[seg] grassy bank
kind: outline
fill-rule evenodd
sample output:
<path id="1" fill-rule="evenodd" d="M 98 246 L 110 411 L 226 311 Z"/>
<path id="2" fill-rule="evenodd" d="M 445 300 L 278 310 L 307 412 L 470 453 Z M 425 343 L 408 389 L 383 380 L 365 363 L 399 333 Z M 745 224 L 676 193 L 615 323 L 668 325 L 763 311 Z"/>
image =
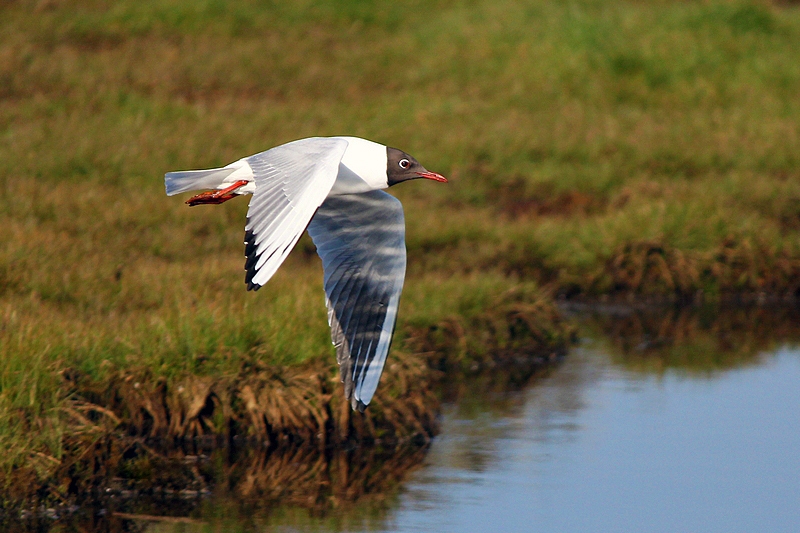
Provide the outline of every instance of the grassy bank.
<path id="1" fill-rule="evenodd" d="M 218 166 L 283 142 L 306 136 L 354 134 L 402 148 L 452 180 L 448 186 L 414 183 L 394 189 L 406 208 L 409 266 L 394 355 L 436 349 L 469 366 L 487 360 L 481 336 L 464 335 L 464 323 L 483 329 L 500 352 L 513 345 L 518 316 L 507 307 L 541 300 L 544 294 L 580 295 L 635 294 L 679 297 L 763 292 L 796 296 L 800 287 L 800 62 L 800 10 L 793 4 L 737 1 L 403 2 L 308 0 L 293 2 L 74 2 L 7 2 L 0 7 L 0 266 L 0 445 L 6 451 L 1 469 L 32 463 L 45 473 L 61 460 L 76 382 L 88 390 L 121 375 L 146 373 L 153 383 L 175 384 L 185 379 L 235 379 L 249 363 L 292 366 L 324 362 L 326 376 L 334 372 L 321 289 L 319 262 L 307 238 L 267 287 L 255 294 L 244 292 L 242 242 L 246 200 L 192 210 L 162 193 L 164 171 Z M 557 330 L 539 332 L 544 342 L 560 338 Z"/>
<path id="2" fill-rule="evenodd" d="M 265 453 L 300 447 L 327 456 L 329 450 L 349 450 L 358 445 L 377 445 L 382 451 L 427 445 L 437 432 L 440 401 L 468 393 L 461 385 L 482 373 L 485 387 L 524 383 L 559 360 L 574 334 L 548 299 L 518 288 L 491 296 L 474 307 L 474 293 L 460 299 L 458 312 L 443 320 L 417 316 L 422 322 L 405 328 L 382 377 L 381 386 L 366 415 L 354 413 L 344 399 L 336 366 L 327 352 L 282 364 L 267 357 L 256 346 L 243 351 L 219 345 L 227 360 L 210 371 L 206 369 L 182 370 L 180 362 L 167 360 L 160 368 L 128 360 L 115 364 L 106 358 L 92 375 L 59 361 L 38 376 L 52 394 L 34 406 L 21 402 L 4 413 L 3 439 L 7 451 L 0 476 L 0 513 L 13 515 L 19 505 L 26 508 L 42 500 L 63 507 L 93 500 L 112 486 L 145 492 L 192 489 L 197 483 L 181 454 L 197 454 L 199 449 L 231 451 L 252 447 Z M 205 484 L 227 483 L 217 473 L 204 473 Z"/>

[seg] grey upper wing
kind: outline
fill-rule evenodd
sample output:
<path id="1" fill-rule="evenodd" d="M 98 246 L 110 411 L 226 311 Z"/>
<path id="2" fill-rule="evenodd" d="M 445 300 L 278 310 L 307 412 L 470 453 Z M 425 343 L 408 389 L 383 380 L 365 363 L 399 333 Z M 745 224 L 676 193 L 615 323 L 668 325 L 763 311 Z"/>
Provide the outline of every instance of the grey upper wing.
<path id="1" fill-rule="evenodd" d="M 326 198 L 336 180 L 339 164 L 348 144 L 346 140 L 333 138 L 309 138 L 285 144 L 247 158 L 254 175 L 255 190 L 249 206 L 245 231 L 245 280 L 249 289 L 258 289 L 270 279 L 294 246 L 316 211 Z"/>
<path id="2" fill-rule="evenodd" d="M 402 206 L 398 200 L 383 191 L 374 191 L 366 193 L 330 197 L 322 204 L 307 229 L 323 262 L 325 289 L 332 340 L 335 346 L 342 379 L 345 385 L 345 394 L 354 408 L 363 411 L 374 395 L 390 346 L 406 269 L 405 227 Z"/>

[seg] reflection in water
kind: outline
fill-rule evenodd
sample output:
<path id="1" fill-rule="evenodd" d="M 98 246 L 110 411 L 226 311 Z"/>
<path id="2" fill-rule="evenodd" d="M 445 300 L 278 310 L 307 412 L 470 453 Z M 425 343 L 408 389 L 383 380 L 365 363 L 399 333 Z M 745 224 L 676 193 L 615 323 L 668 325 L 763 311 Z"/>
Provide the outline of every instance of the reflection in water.
<path id="1" fill-rule="evenodd" d="M 639 309 L 621 306 L 582 308 L 574 306 L 566 309 L 568 313 L 573 313 L 589 336 L 608 342 L 608 351 L 616 362 L 622 363 L 627 369 L 660 373 L 668 369 L 680 369 L 687 372 L 708 372 L 757 363 L 761 353 L 772 350 L 780 344 L 800 339 L 800 308 L 788 306 L 780 307 L 745 306 L 720 310 L 714 307 L 653 307 Z"/>
<path id="2" fill-rule="evenodd" d="M 254 446 L 235 451 L 228 448 L 216 448 L 199 455 L 173 449 L 165 453 L 149 448 L 152 457 L 158 459 L 140 467 L 151 469 L 151 478 L 160 480 L 157 486 L 116 486 L 100 496 L 94 507 L 87 506 L 54 522 L 55 510 L 32 515 L 26 524 L 7 523 L 8 517 L 1 516 L 1 531 L 46 531 L 55 524 L 70 531 L 148 532 L 155 531 L 204 531 L 209 522 L 224 526 L 223 531 L 252 531 L 272 522 L 303 528 L 312 524 L 326 524 L 323 530 L 364 529 L 374 522 L 383 523 L 388 510 L 396 500 L 400 481 L 422 464 L 430 444 L 409 443 L 402 447 L 358 446 L 337 449 L 300 446 L 272 449 Z M 196 489 L 170 490 L 170 481 L 180 477 L 194 477 Z M 179 486 L 188 486 L 183 479 Z"/>
<path id="3" fill-rule="evenodd" d="M 800 402 L 800 350 L 788 347 L 800 345 L 798 310 L 769 310 L 753 308 L 722 314 L 699 310 L 627 311 L 579 316 L 584 340 L 560 365 L 526 385 L 499 390 L 476 382 L 444 411 L 441 434 L 430 447 L 411 447 L 399 452 L 362 448 L 347 450 L 296 449 L 277 452 L 249 450 L 230 456 L 216 453 L 205 463 L 218 483 L 213 496 L 165 508 L 142 498 L 108 503 L 106 516 L 77 520 L 83 530 L 187 533 L 205 531 L 566 531 L 796 531 L 800 520 L 800 431 L 796 412 Z M 197 522 L 175 523 L 112 515 L 113 510 L 143 514 L 188 516 Z"/>
<path id="4" fill-rule="evenodd" d="M 298 448 L 268 453 L 247 453 L 226 470 L 224 477 L 228 480 L 226 491 L 241 499 L 262 502 L 269 501 L 300 506 L 322 511 L 328 508 L 340 507 L 370 494 L 380 499 L 382 495 L 395 489 L 407 472 L 421 464 L 428 446 L 408 446 L 403 448 L 385 450 L 374 447 L 355 447 L 349 450 L 335 449 Z"/>
<path id="5" fill-rule="evenodd" d="M 144 531 L 207 531 L 207 524 L 214 524 L 214 531 L 271 531 L 272 524 L 279 524 L 287 530 L 352 530 L 357 531 L 379 529 L 391 507 L 396 504 L 400 480 L 422 464 L 428 445 L 386 450 L 368 447 L 358 447 L 348 450 L 334 450 L 300 449 L 269 453 L 247 453 L 227 469 L 228 485 L 218 489 L 216 497 L 205 502 L 192 514 L 205 524 L 190 524 L 150 523 Z M 148 525 L 146 520 L 125 520 Z"/>

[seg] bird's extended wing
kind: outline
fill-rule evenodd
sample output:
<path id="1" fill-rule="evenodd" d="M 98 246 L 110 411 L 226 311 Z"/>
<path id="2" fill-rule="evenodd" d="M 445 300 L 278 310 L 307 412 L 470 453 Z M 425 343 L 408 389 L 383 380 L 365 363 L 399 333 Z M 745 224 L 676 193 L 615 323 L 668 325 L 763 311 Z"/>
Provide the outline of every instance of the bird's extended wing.
<path id="1" fill-rule="evenodd" d="M 398 200 L 383 191 L 374 191 L 366 193 L 330 197 L 322 204 L 307 228 L 323 261 L 325 289 L 332 340 L 335 346 L 342 379 L 345 385 L 345 394 L 354 408 L 363 411 L 374 395 L 389 349 L 395 325 L 399 300 L 404 280 L 406 264 L 405 230 L 402 206 Z"/>
<path id="2" fill-rule="evenodd" d="M 245 231 L 246 281 L 248 289 L 257 290 L 271 278 L 294 246 L 316 211 L 326 198 L 336 180 L 339 164 L 348 145 L 347 140 L 330 138 L 311 138 L 288 143 L 245 159 L 253 170 L 255 189 L 249 207 Z"/>

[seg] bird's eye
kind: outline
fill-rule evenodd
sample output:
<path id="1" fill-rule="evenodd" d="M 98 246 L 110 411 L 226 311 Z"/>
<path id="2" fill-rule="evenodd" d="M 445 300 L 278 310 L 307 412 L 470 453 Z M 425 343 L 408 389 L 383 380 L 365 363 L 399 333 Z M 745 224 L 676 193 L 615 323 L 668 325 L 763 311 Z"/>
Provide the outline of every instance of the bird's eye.
<path id="1" fill-rule="evenodd" d="M 410 161 L 407 159 L 401 159 L 398 164 L 401 168 L 405 169 L 409 168 L 410 164 Z"/>

